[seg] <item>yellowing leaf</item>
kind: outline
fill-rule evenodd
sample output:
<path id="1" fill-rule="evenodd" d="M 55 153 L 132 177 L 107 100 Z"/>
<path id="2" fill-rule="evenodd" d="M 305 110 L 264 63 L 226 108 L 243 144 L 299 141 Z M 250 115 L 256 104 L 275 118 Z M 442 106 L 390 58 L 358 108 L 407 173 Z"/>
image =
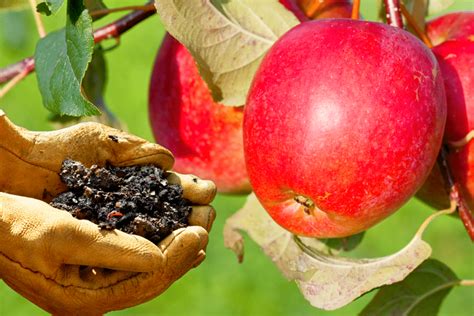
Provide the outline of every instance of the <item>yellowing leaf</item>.
<path id="1" fill-rule="evenodd" d="M 383 285 L 390 284 L 401 281 L 419 265 L 431 255 L 431 247 L 421 237 L 425 224 L 406 247 L 389 256 L 372 259 L 353 259 L 329 255 L 330 251 L 324 243 L 316 239 L 297 237 L 282 228 L 272 220 L 260 204 L 255 195 L 251 194 L 243 208 L 227 220 L 224 230 L 225 245 L 236 252 L 241 260 L 243 256 L 243 240 L 239 231 L 243 230 L 262 248 L 266 255 L 270 257 L 286 278 L 296 281 L 302 294 L 314 306 L 322 309 L 333 310 L 344 306 L 363 294 Z"/>
<path id="2" fill-rule="evenodd" d="M 281 5 L 278 0 L 204 0 L 200 1 L 178 0 L 156 0 L 155 5 L 162 21 L 169 33 L 185 45 L 195 59 L 201 75 L 208 85 L 215 100 L 223 104 L 235 106 L 243 105 L 252 79 L 265 53 L 279 37 L 299 22 L 295 16 Z"/>

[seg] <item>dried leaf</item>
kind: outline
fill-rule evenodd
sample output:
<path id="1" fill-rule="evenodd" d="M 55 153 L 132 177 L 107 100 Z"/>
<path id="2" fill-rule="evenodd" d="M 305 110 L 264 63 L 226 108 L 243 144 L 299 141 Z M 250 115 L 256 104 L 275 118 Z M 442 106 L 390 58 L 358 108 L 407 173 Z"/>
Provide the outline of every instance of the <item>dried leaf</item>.
<path id="1" fill-rule="evenodd" d="M 206 0 L 200 1 L 178 0 L 156 0 L 155 5 L 163 23 L 168 32 L 186 46 L 196 61 L 201 75 L 208 85 L 212 93 L 214 99 L 222 104 L 236 106 L 244 104 L 251 81 L 265 53 L 279 37 L 291 28 L 299 23 L 298 19 L 277 0 Z"/>
<path id="2" fill-rule="evenodd" d="M 404 315 L 408 316 L 423 315 L 437 315 L 440 307 L 443 300 L 454 286 L 459 284 L 459 280 L 454 273 L 444 264 L 436 260 L 430 259 L 423 263 L 401 282 L 388 286 L 382 287 L 378 293 L 360 314 L 361 316 L 392 315 Z"/>
<path id="3" fill-rule="evenodd" d="M 243 208 L 227 220 L 224 230 L 225 245 L 236 253 L 241 261 L 243 257 L 243 240 L 239 231 L 244 230 L 256 242 L 278 267 L 284 276 L 291 280 L 295 280 L 305 298 L 314 306 L 322 309 L 331 310 L 339 308 L 349 303 L 365 293 L 383 285 L 390 284 L 401 281 L 419 265 L 431 255 L 431 246 L 421 239 L 421 235 L 427 224 L 425 224 L 406 247 L 389 256 L 372 259 L 353 259 L 329 255 L 329 249 L 323 242 L 316 239 L 296 237 L 275 223 L 259 203 L 255 195 L 251 194 Z"/>

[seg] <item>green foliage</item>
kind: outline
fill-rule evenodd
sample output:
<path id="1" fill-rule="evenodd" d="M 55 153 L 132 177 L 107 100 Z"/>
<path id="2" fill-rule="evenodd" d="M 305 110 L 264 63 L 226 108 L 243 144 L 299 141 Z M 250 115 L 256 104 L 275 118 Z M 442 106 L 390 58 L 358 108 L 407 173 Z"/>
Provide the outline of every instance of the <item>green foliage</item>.
<path id="1" fill-rule="evenodd" d="M 43 104 L 47 109 L 56 114 L 73 116 L 96 115 L 100 113 L 97 108 L 84 97 L 81 90 L 81 84 L 89 63 L 91 61 L 94 43 L 92 33 L 92 20 L 82 3 L 72 0 L 68 1 L 68 15 L 65 29 L 51 33 L 47 36 L 39 41 L 35 52 L 36 70 L 39 86 L 43 99 Z"/>
<path id="2" fill-rule="evenodd" d="M 361 313 L 360 316 L 404 315 L 408 316 L 423 315 L 437 315 L 444 298 L 459 281 L 455 274 L 444 264 L 439 261 L 430 259 L 426 261 L 415 270 L 404 280 L 391 286 L 383 287 Z"/>
<path id="3" fill-rule="evenodd" d="M 38 12 L 48 16 L 52 14 L 53 14 L 57 13 L 62 6 L 64 2 L 64 0 L 52 0 L 50 1 L 46 1 L 42 2 L 37 5 L 37 10 Z M 80 0 L 75 2 L 80 3 Z M 70 0 L 73 1 L 75 0 Z"/>
<path id="4" fill-rule="evenodd" d="M 157 0 L 155 5 L 165 27 L 172 35 L 185 45 L 196 60 L 201 75 L 208 85 L 215 100 L 225 105 L 238 106 L 243 105 L 252 79 L 265 53 L 278 38 L 292 27 L 299 23 L 295 16 L 287 10 L 277 0 L 219 0 L 206 2 L 182 0 Z"/>

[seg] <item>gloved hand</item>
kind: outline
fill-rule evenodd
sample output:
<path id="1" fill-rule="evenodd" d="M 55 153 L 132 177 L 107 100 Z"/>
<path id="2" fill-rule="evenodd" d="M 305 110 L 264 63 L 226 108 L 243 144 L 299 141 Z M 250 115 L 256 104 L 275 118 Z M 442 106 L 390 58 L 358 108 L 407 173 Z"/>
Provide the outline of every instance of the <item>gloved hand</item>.
<path id="1" fill-rule="evenodd" d="M 80 124 L 69 128 L 52 132 L 31 132 L 15 126 L 0 112 L 0 191 L 8 193 L 0 193 L 0 277 L 15 290 L 39 306 L 54 314 L 100 315 L 108 311 L 130 307 L 146 301 L 160 294 L 190 269 L 196 266 L 204 259 L 209 231 L 215 216 L 214 210 L 208 205 L 214 197 L 216 189 L 212 182 L 201 180 L 196 177 L 169 172 L 168 176 L 169 182 L 183 184 L 184 197 L 195 205 L 189 218 L 189 227 L 177 230 L 157 245 L 139 236 L 130 235 L 117 230 L 109 231 L 101 230 L 90 221 L 74 219 L 69 213 L 52 207 L 39 199 L 47 201 L 65 189 L 58 175 L 63 160 L 69 158 L 80 161 L 88 167 L 93 164 L 104 165 L 108 163 L 118 166 L 141 164 L 154 164 L 166 170 L 171 169 L 173 158 L 170 152 L 162 147 L 126 133 L 95 123 Z"/>

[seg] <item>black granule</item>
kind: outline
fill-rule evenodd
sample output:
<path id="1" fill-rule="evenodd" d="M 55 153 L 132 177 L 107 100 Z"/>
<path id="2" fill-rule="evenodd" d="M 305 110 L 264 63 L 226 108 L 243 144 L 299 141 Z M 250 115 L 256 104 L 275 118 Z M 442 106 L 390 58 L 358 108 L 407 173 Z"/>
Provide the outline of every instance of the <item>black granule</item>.
<path id="1" fill-rule="evenodd" d="M 169 184 L 164 171 L 153 165 L 141 166 L 121 167 L 107 166 L 103 168 L 93 165 L 90 169 L 73 160 L 64 160 L 60 174 L 61 180 L 65 183 L 69 190 L 54 198 L 50 204 L 54 207 L 68 211 L 76 218 L 89 220 L 95 223 L 102 229 L 111 230 L 115 228 L 125 232 L 142 236 L 155 243 L 167 236 L 174 230 L 188 226 L 188 217 L 191 211 L 190 202 L 182 197 L 183 193 L 182 187 L 176 184 Z"/>

